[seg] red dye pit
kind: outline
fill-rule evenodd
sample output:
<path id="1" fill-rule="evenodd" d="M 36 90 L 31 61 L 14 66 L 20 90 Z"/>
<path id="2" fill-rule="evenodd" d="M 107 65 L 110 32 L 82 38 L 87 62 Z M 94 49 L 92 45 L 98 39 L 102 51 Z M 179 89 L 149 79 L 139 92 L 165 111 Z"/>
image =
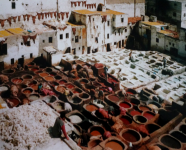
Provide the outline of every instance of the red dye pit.
<path id="1" fill-rule="evenodd" d="M 122 137 L 128 141 L 131 142 L 136 142 L 137 140 L 137 138 L 132 134 L 128 132 L 124 132 L 126 133 L 123 133 Z"/>
<path id="2" fill-rule="evenodd" d="M 13 103 L 13 107 L 17 106 L 19 104 L 19 100 L 14 98 L 12 98 L 8 99 L 8 100 Z"/>
<path id="3" fill-rule="evenodd" d="M 31 90 L 24 90 L 23 93 L 26 94 L 30 94 L 31 92 Z"/>
<path id="4" fill-rule="evenodd" d="M 48 76 L 48 73 L 40 73 L 38 74 L 42 77 Z"/>
<path id="5" fill-rule="evenodd" d="M 142 111 L 149 111 L 150 109 L 149 108 L 144 106 L 140 106 L 139 109 Z"/>
<path id="6" fill-rule="evenodd" d="M 97 108 L 99 107 L 97 107 L 93 105 L 90 105 L 86 106 L 86 108 L 88 111 L 92 112 L 99 109 Z"/>
<path id="7" fill-rule="evenodd" d="M 152 114 L 147 112 L 142 115 L 147 118 L 149 120 L 150 120 L 155 116 Z"/>
<path id="8" fill-rule="evenodd" d="M 31 70 L 34 72 L 40 70 L 37 68 L 32 68 Z"/>
<path id="9" fill-rule="evenodd" d="M 58 83 L 60 84 L 64 84 L 68 82 L 64 80 L 63 80 L 62 80 Z"/>
<path id="10" fill-rule="evenodd" d="M 23 81 L 21 79 L 15 78 L 17 79 L 13 79 L 12 82 L 16 84 L 19 84 Z"/>
<path id="11" fill-rule="evenodd" d="M 82 84 L 86 84 L 86 82 L 81 81 L 80 83 Z"/>
<path id="12" fill-rule="evenodd" d="M 93 136 L 97 136 L 102 134 L 100 132 L 95 130 L 96 131 L 92 131 L 91 134 Z"/>
<path id="13" fill-rule="evenodd" d="M 47 81 L 54 81 L 56 79 L 52 78 L 54 77 L 48 76 L 43 78 Z"/>
<path id="14" fill-rule="evenodd" d="M 126 108 L 130 108 L 131 107 L 128 103 L 124 102 L 123 102 L 119 104 L 120 106 Z"/>
<path id="15" fill-rule="evenodd" d="M 112 78 L 108 78 L 108 82 L 112 82 L 117 83 L 117 81 L 116 80 Z"/>
<path id="16" fill-rule="evenodd" d="M 134 95 L 134 93 L 130 92 L 125 92 L 128 94 Z"/>
<path id="17" fill-rule="evenodd" d="M 116 96 L 112 95 L 108 97 L 111 101 L 119 101 L 119 98 Z"/>
<path id="18" fill-rule="evenodd" d="M 36 91 L 37 89 L 38 91 L 38 86 L 34 84 L 31 84 L 30 87 Z"/>
<path id="19" fill-rule="evenodd" d="M 51 76 L 55 76 L 57 74 L 53 73 L 50 73 Z"/>
<path id="20" fill-rule="evenodd" d="M 129 113 L 133 116 L 137 115 L 141 115 L 142 114 L 138 111 L 134 110 Z"/>
<path id="21" fill-rule="evenodd" d="M 122 117 L 119 119 L 123 121 L 122 122 L 126 125 L 129 125 L 130 123 L 131 122 L 127 119 L 123 117 Z"/>
<path id="22" fill-rule="evenodd" d="M 80 93 L 80 91 L 75 90 L 71 91 L 75 94 L 76 93 Z"/>
<path id="23" fill-rule="evenodd" d="M 66 87 L 70 89 L 74 88 L 74 85 L 70 84 L 66 84 Z"/>

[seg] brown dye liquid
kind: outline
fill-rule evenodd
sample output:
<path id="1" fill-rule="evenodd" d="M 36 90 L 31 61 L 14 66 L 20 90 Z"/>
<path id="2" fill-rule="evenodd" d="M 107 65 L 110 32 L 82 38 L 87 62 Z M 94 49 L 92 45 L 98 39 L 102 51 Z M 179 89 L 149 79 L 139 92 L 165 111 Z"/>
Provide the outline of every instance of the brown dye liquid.
<path id="1" fill-rule="evenodd" d="M 128 132 L 124 132 L 126 133 L 123 133 L 122 137 L 126 140 L 130 142 L 136 142 L 137 140 L 137 138 L 132 134 Z"/>
<path id="2" fill-rule="evenodd" d="M 15 105 L 13 106 L 17 106 L 19 104 L 19 100 L 14 98 L 12 98 L 8 100 L 10 101 Z"/>
<path id="3" fill-rule="evenodd" d="M 95 130 L 96 131 L 92 131 L 91 134 L 93 136 L 97 136 L 102 134 L 100 132 Z"/>
<path id="4" fill-rule="evenodd" d="M 15 78 L 17 79 L 13 79 L 12 82 L 16 84 L 19 84 L 23 81 L 21 79 Z"/>
<path id="5" fill-rule="evenodd" d="M 86 82 L 81 81 L 80 83 L 82 84 L 86 84 Z"/>
<path id="6" fill-rule="evenodd" d="M 140 106 L 139 109 L 142 111 L 147 111 L 145 110 L 149 111 L 150 109 L 144 106 Z"/>
<path id="7" fill-rule="evenodd" d="M 44 80 L 50 81 L 54 81 L 54 78 L 49 76 L 44 78 L 46 79 Z"/>
<path id="8" fill-rule="evenodd" d="M 116 96 L 112 95 L 108 97 L 111 101 L 119 101 L 119 98 Z"/>
<path id="9" fill-rule="evenodd" d="M 38 74 L 42 77 L 48 76 L 48 74 L 46 73 L 40 73 Z"/>
<path id="10" fill-rule="evenodd" d="M 64 87 L 58 86 L 57 88 L 57 92 L 58 91 L 63 93 L 65 89 Z"/>
<path id="11" fill-rule="evenodd" d="M 95 106 L 93 105 L 89 105 L 85 107 L 87 108 L 86 109 L 91 112 L 99 109 Z"/>
<path id="12" fill-rule="evenodd" d="M 31 87 L 31 88 L 35 90 L 38 90 L 38 86 L 34 84 L 33 84 L 29 86 Z"/>
<path id="13" fill-rule="evenodd" d="M 33 91 L 29 90 L 24 90 L 23 93 L 25 94 L 29 94 Z"/>
<path id="14" fill-rule="evenodd" d="M 113 150 L 123 150 L 123 148 L 119 143 L 112 141 L 107 143 L 106 143 L 105 147 L 111 148 Z"/>

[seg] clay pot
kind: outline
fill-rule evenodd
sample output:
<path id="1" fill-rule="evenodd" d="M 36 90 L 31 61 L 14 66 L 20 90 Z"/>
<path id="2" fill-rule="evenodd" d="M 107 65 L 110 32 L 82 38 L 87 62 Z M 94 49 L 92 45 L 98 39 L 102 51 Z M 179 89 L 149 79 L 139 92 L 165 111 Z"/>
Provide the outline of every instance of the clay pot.
<path id="1" fill-rule="evenodd" d="M 149 120 L 153 119 L 154 118 L 156 114 L 150 111 L 144 111 L 143 113 L 142 111 L 142 116 L 143 116 Z"/>
<path id="2" fill-rule="evenodd" d="M 137 92 L 133 89 L 129 88 L 125 90 L 127 91 L 126 92 L 127 94 L 132 96 L 133 95 L 137 94 Z"/>
<path id="3" fill-rule="evenodd" d="M 66 83 L 65 86 L 69 89 L 71 89 L 75 87 L 76 86 L 71 83 Z"/>
<path id="4" fill-rule="evenodd" d="M 135 115 L 134 117 L 133 115 L 133 120 L 138 124 L 146 124 L 148 122 L 147 118 L 141 115 Z"/>
<path id="5" fill-rule="evenodd" d="M 57 83 L 61 84 L 59 85 L 64 84 L 68 82 L 65 80 L 61 80 Z"/>
<path id="6" fill-rule="evenodd" d="M 91 98 L 92 97 L 88 94 L 84 92 L 82 93 L 80 93 L 79 96 L 84 102 L 84 104 L 86 104 L 90 102 Z"/>
<path id="7" fill-rule="evenodd" d="M 71 99 L 67 99 L 67 100 L 71 105 L 73 109 L 81 110 L 83 105 L 83 100 L 79 97 L 75 95 L 73 95 Z"/>
<path id="8" fill-rule="evenodd" d="M 169 148 L 176 149 L 177 149 L 181 150 L 182 146 L 180 142 L 181 141 L 179 141 L 175 138 L 172 136 L 168 134 L 165 134 L 159 137 L 159 142 L 163 145 L 164 145 Z"/>
<path id="9" fill-rule="evenodd" d="M 34 101 L 40 99 L 40 95 L 38 94 L 30 94 L 28 98 L 29 101 Z"/>
<path id="10" fill-rule="evenodd" d="M 28 74 L 24 75 L 21 77 L 25 80 L 29 80 L 33 79 L 33 76 Z"/>
<path id="11" fill-rule="evenodd" d="M 177 131 L 173 131 L 169 134 L 180 141 L 182 141 L 180 142 L 185 144 L 186 142 L 186 134 L 181 133 L 183 132 Z"/>
<path id="12" fill-rule="evenodd" d="M 9 108 L 17 107 L 20 103 L 20 100 L 19 99 L 14 97 L 15 98 L 10 98 L 6 99 L 7 104 Z"/>
<path id="13" fill-rule="evenodd" d="M 96 125 L 98 126 L 93 126 L 88 129 L 88 133 L 92 136 L 94 136 L 103 135 L 105 131 L 105 129 L 101 126 Z"/>
<path id="14" fill-rule="evenodd" d="M 130 98 L 129 100 L 132 105 L 135 106 L 139 105 L 140 103 L 140 101 L 138 99 L 134 98 Z"/>
<path id="15" fill-rule="evenodd" d="M 18 85 L 16 84 L 21 84 L 23 81 L 23 79 L 19 77 L 16 77 L 12 79 L 11 80 L 12 83 Z"/>
<path id="16" fill-rule="evenodd" d="M 86 84 L 90 82 L 86 79 L 79 79 L 80 84 L 83 84 L 81 85 Z"/>
<path id="17" fill-rule="evenodd" d="M 65 88 L 65 86 L 59 85 L 60 86 L 55 86 L 55 91 L 61 94 L 64 94 Z"/>
<path id="18" fill-rule="evenodd" d="M 43 78 L 44 77 L 49 76 L 49 74 L 45 72 L 41 72 L 43 73 L 39 73 L 39 76 Z"/>
<path id="19" fill-rule="evenodd" d="M 142 138 L 139 132 L 136 131 L 132 129 L 126 128 L 128 129 L 124 129 L 120 132 L 120 136 L 128 143 L 131 142 L 133 146 L 134 145 L 138 145 L 142 142 Z"/>
<path id="20" fill-rule="evenodd" d="M 43 77 L 44 80 L 48 82 L 51 82 L 55 80 L 55 78 L 51 76 L 47 76 Z"/>
<path id="21" fill-rule="evenodd" d="M 118 106 L 125 108 L 126 110 L 130 110 L 134 107 L 133 106 L 131 103 L 124 101 L 120 101 L 118 104 Z"/>
<path id="22" fill-rule="evenodd" d="M 141 111 L 150 111 L 153 110 L 149 107 L 145 105 L 140 105 L 142 104 L 138 105 L 138 109 Z"/>
<path id="23" fill-rule="evenodd" d="M 85 111 L 90 113 L 99 109 L 99 107 L 93 104 L 84 104 L 83 107 Z"/>
<path id="24" fill-rule="evenodd" d="M 22 94 L 26 96 L 27 97 L 35 91 L 31 88 L 25 88 L 21 90 Z"/>
<path id="25" fill-rule="evenodd" d="M 126 115 L 125 116 L 121 116 L 120 119 L 123 123 L 126 127 L 127 126 L 131 124 L 132 124 L 133 121 L 132 118 Z"/>
<path id="26" fill-rule="evenodd" d="M 2 73 L 3 74 L 11 74 L 15 73 L 15 70 L 11 69 L 5 69 L 7 70 L 3 70 Z"/>
<path id="27" fill-rule="evenodd" d="M 162 127 L 154 123 L 150 123 L 152 124 L 146 124 L 145 126 L 149 133 L 150 134 L 161 128 Z"/>
<path id="28" fill-rule="evenodd" d="M 53 81 L 49 83 L 52 87 L 59 86 L 59 83 L 55 81 Z"/>
<path id="29" fill-rule="evenodd" d="M 43 96 L 43 100 L 47 103 L 52 103 L 58 100 L 58 98 L 56 96 L 52 95 L 53 96 L 49 95 L 44 97 Z"/>
<path id="30" fill-rule="evenodd" d="M 43 71 L 35 71 L 34 73 L 36 74 L 43 73 Z"/>
<path id="31" fill-rule="evenodd" d="M 40 70 L 38 65 L 37 67 L 33 66 L 32 68 L 31 66 L 29 70 L 35 72 Z"/>

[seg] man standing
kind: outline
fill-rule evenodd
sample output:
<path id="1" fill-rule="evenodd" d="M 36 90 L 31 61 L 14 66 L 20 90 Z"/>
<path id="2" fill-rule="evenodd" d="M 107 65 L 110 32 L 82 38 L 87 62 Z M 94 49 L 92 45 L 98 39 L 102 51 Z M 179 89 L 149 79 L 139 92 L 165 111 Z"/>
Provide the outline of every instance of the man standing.
<path id="1" fill-rule="evenodd" d="M 108 72 L 107 74 L 108 69 L 105 64 L 104 71 L 106 80 L 107 82 L 108 76 Z"/>
<path id="2" fill-rule="evenodd" d="M 166 63 L 167 61 L 165 57 L 163 57 L 163 61 L 164 69 L 166 67 Z"/>

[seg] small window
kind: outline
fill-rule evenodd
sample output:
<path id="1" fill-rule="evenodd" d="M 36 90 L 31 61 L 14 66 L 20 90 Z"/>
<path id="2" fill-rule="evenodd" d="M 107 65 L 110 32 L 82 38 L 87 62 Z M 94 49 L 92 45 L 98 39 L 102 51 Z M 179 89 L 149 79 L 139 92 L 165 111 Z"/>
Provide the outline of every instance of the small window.
<path id="1" fill-rule="evenodd" d="M 107 34 L 107 39 L 109 39 L 109 34 Z"/>
<path id="2" fill-rule="evenodd" d="M 66 38 L 69 38 L 69 33 L 66 33 Z"/>
<path id="3" fill-rule="evenodd" d="M 176 44 L 173 44 L 173 48 L 174 46 Z"/>
<path id="4" fill-rule="evenodd" d="M 98 24 L 97 27 L 98 29 Z"/>
<path id="5" fill-rule="evenodd" d="M 79 49 L 80 51 L 80 46 Z"/>
<path id="6" fill-rule="evenodd" d="M 52 37 L 49 37 L 49 43 L 52 43 Z"/>
<path id="7" fill-rule="evenodd" d="M 0 45 L 0 56 L 5 55 L 7 55 L 7 44 L 2 44 L 4 45 Z"/>
<path id="8" fill-rule="evenodd" d="M 25 45 L 30 46 L 30 41 L 27 41 L 27 44 Z"/>
<path id="9" fill-rule="evenodd" d="M 12 2 L 12 9 L 15 9 L 16 7 L 16 6 L 15 2 Z"/>
<path id="10" fill-rule="evenodd" d="M 115 21 L 114 17 L 113 20 L 114 21 Z"/>
<path id="11" fill-rule="evenodd" d="M 123 23 L 124 22 L 124 18 L 121 18 L 121 22 Z"/>
<path id="12" fill-rule="evenodd" d="M 107 21 L 107 25 L 109 26 L 110 25 L 110 21 Z"/>
<path id="13" fill-rule="evenodd" d="M 81 36 L 78 38 L 81 39 Z"/>
<path id="14" fill-rule="evenodd" d="M 125 29 L 125 32 L 127 32 L 127 29 Z"/>
<path id="15" fill-rule="evenodd" d="M 43 43 L 45 43 L 45 40 L 43 40 Z"/>
<path id="16" fill-rule="evenodd" d="M 98 42 L 98 38 L 96 36 L 95 41 L 97 44 Z"/>
<path id="17" fill-rule="evenodd" d="M 60 39 L 63 39 L 63 34 L 60 34 Z"/>
<path id="18" fill-rule="evenodd" d="M 11 63 L 13 66 L 14 62 L 14 58 L 11 59 Z"/>
<path id="19" fill-rule="evenodd" d="M 173 11 L 173 16 L 176 17 L 176 13 L 174 12 Z"/>
<path id="20" fill-rule="evenodd" d="M 21 45 L 23 45 L 23 42 L 21 42 Z"/>
<path id="21" fill-rule="evenodd" d="M 159 43 L 159 39 L 157 38 L 156 37 L 156 42 Z"/>
<path id="22" fill-rule="evenodd" d="M 114 42 L 114 45 L 117 45 L 117 42 Z"/>
<path id="23" fill-rule="evenodd" d="M 30 54 L 30 58 L 33 58 L 33 54 L 31 52 Z"/>
<path id="24" fill-rule="evenodd" d="M 79 37 L 77 36 L 75 36 L 75 43 L 78 43 L 79 41 Z"/>
<path id="25" fill-rule="evenodd" d="M 171 42 L 169 42 L 169 45 L 171 45 Z"/>
<path id="26" fill-rule="evenodd" d="M 94 22 L 94 17 L 93 20 Z"/>
<path id="27" fill-rule="evenodd" d="M 74 38 L 72 38 L 72 41 L 74 41 Z"/>

